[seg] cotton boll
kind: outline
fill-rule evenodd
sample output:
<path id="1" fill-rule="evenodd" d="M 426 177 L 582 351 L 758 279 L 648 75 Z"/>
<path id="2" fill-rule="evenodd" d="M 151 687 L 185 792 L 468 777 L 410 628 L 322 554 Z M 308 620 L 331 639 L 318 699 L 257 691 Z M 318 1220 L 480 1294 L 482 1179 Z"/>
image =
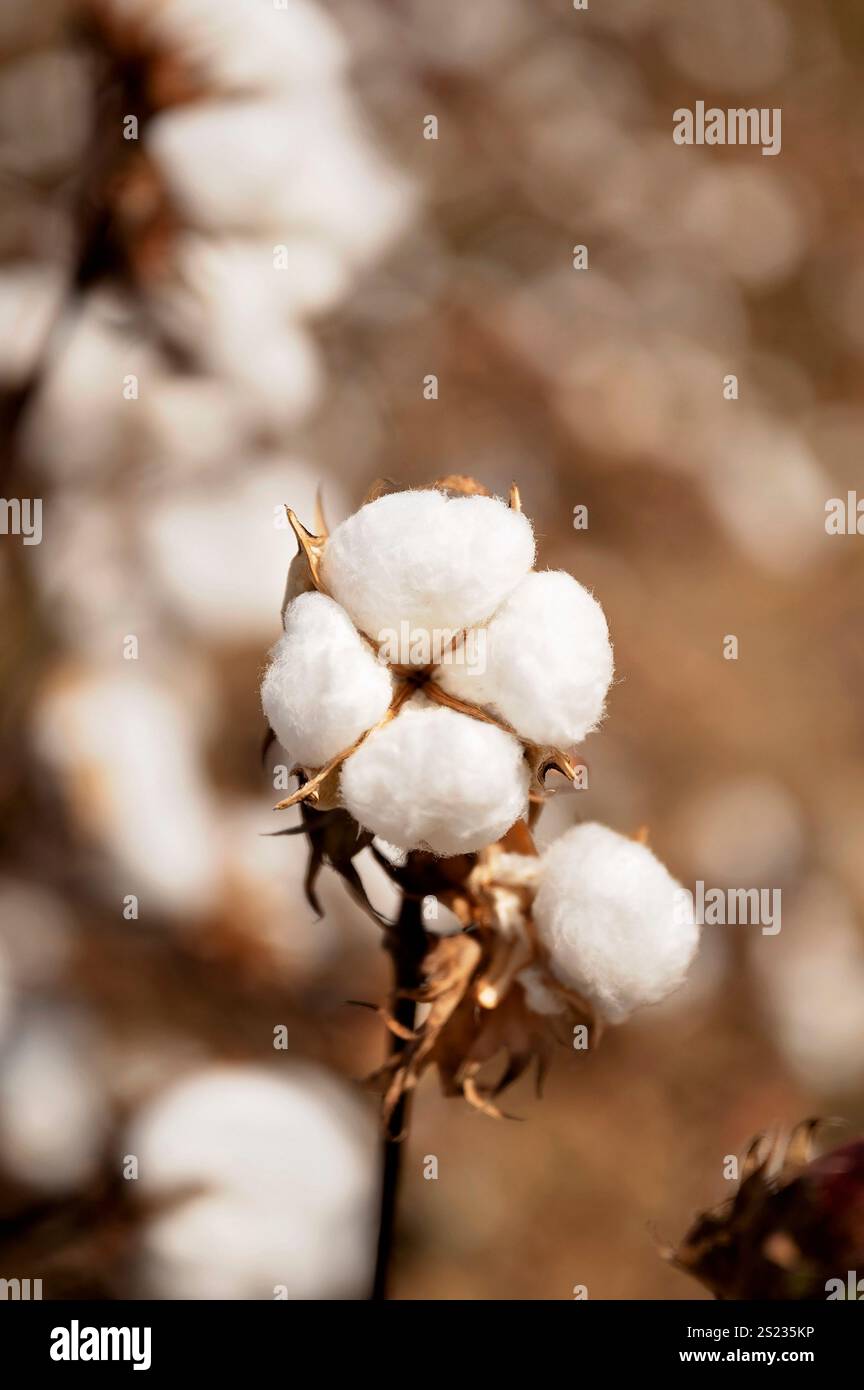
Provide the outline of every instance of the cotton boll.
<path id="1" fill-rule="evenodd" d="M 112 290 L 101 288 L 86 294 L 64 328 L 63 351 L 49 356 L 39 398 L 39 407 L 28 420 L 25 433 L 28 454 L 39 461 L 40 471 L 47 471 L 52 478 L 67 484 L 72 480 L 94 479 L 118 473 L 134 448 L 137 426 L 135 405 L 123 393 L 134 377 L 140 385 L 161 372 L 161 362 L 153 342 L 131 326 L 130 317 L 121 297 Z"/>
<path id="2" fill-rule="evenodd" d="M 497 499 L 480 496 L 450 498 L 436 490 L 395 492 L 366 505 L 339 526 L 329 540 L 323 559 L 323 576 L 326 587 L 368 635 L 381 642 L 389 632 L 398 636 L 402 622 L 431 641 L 449 631 L 454 634 L 488 618 L 530 570 L 534 557 L 534 541 L 529 521 Z"/>
<path id="3" fill-rule="evenodd" d="M 55 774 L 76 826 L 111 857 L 112 865 L 109 881 L 115 894 L 139 893 L 149 912 L 163 911 L 193 918 L 210 910 L 219 899 L 219 854 L 213 843 L 211 810 L 200 757 L 198 725 L 207 712 L 200 706 L 194 715 L 166 684 L 131 673 L 137 663 L 115 663 L 115 669 L 63 672 L 40 698 L 35 711 L 35 745 Z M 119 664 L 131 669 L 118 672 Z"/>
<path id="4" fill-rule="evenodd" d="M 126 1151 L 139 1159 L 139 1182 L 144 1198 L 155 1199 L 188 1187 L 201 1189 L 148 1224 L 144 1235 L 141 1277 L 144 1295 L 167 1298 L 272 1299 L 280 1285 L 289 1299 L 363 1297 L 374 1244 L 373 1212 L 377 1187 L 374 1128 L 348 1089 L 318 1067 L 294 1063 L 280 1066 L 278 1074 L 250 1066 L 208 1068 L 172 1086 L 140 1112 L 126 1140 Z"/>
<path id="5" fill-rule="evenodd" d="M 206 372 L 223 380 L 230 390 L 235 408 L 244 411 L 247 427 L 265 425 L 277 428 L 296 423 L 315 406 L 322 388 L 322 369 L 315 343 L 289 311 L 279 292 L 284 283 L 273 266 L 273 248 L 231 240 L 210 240 L 190 233 L 177 240 L 173 261 L 175 273 L 155 289 L 151 305 L 154 318 L 171 341 L 190 353 Z"/>
<path id="6" fill-rule="evenodd" d="M 526 810 L 529 775 L 519 742 L 502 730 L 415 696 L 393 721 L 373 733 L 342 767 L 341 784 L 343 803 L 362 826 L 407 849 L 425 848 L 444 856 L 475 851 L 497 840 Z"/>
<path id="7" fill-rule="evenodd" d="M 805 1085 L 831 1095 L 859 1092 L 864 1078 L 864 944 L 854 905 L 837 881 L 815 875 L 805 879 L 789 913 L 784 912 L 781 936 L 748 935 L 749 954 L 755 971 L 760 1005 L 767 1015 L 776 1044 L 795 1076 Z"/>
<path id="8" fill-rule="evenodd" d="M 354 103 L 340 89 L 326 86 L 316 91 L 304 89 L 276 100 L 204 101 L 164 111 L 151 125 L 149 146 L 184 220 L 202 231 L 270 234 L 269 267 L 275 296 L 283 291 L 274 278 L 273 245 L 290 245 L 295 236 L 308 239 L 311 231 L 319 245 L 319 257 L 335 254 L 348 267 L 357 267 L 380 255 L 403 227 L 413 202 L 408 180 L 388 166 L 365 135 Z"/>
<path id="9" fill-rule="evenodd" d="M 285 577 L 285 561 L 294 544 L 283 504 L 288 495 L 300 515 L 312 515 L 318 477 L 304 462 L 280 455 L 240 454 L 226 477 L 213 477 L 204 488 L 177 482 L 154 497 L 141 520 L 145 556 L 151 569 L 154 587 L 182 622 L 213 643 L 242 642 L 260 634 L 263 643 L 273 632 L 273 597 Z M 328 500 L 339 506 L 339 494 L 328 488 Z M 223 562 L 227 553 L 233 557 L 230 566 Z"/>
<path id="10" fill-rule="evenodd" d="M 61 269 L 28 262 L 17 262 L 0 272 L 0 380 L 5 385 L 20 385 L 35 368 L 62 300 L 65 279 Z"/>
<path id="11" fill-rule="evenodd" d="M 114 18 L 144 29 L 145 34 L 189 65 L 206 83 L 228 91 L 270 90 L 279 91 L 298 83 L 318 83 L 337 79 L 346 66 L 347 50 L 339 31 L 321 7 L 306 0 L 290 0 L 277 6 L 273 0 L 221 0 L 215 7 L 211 0 L 176 0 L 155 6 L 151 0 L 108 0 L 107 8 Z"/>
<path id="12" fill-rule="evenodd" d="M 604 613 L 596 598 L 566 572 L 531 573 L 521 582 L 485 628 L 477 634 L 474 646 L 466 645 L 466 661 L 445 660 L 435 676 L 444 689 L 462 699 L 484 705 L 515 728 L 520 735 L 535 742 L 566 747 L 581 741 L 600 721 L 614 663 Z"/>
<path id="13" fill-rule="evenodd" d="M 62 1014 L 50 1016 L 39 1011 L 20 1023 L 0 1066 L 0 1138 L 5 1166 L 21 1182 L 40 1189 L 66 1191 L 88 1180 L 96 1166 L 108 1123 L 105 1098 L 95 1076 L 97 1040 L 79 1018 Z"/>
<path id="14" fill-rule="evenodd" d="M 681 888 L 647 847 L 592 822 L 575 827 L 556 840 L 543 857 L 543 877 L 534 905 L 534 919 L 554 974 L 564 983 L 595 1003 L 602 1014 L 613 1023 L 621 1022 L 636 1008 L 659 1001 L 682 982 L 699 940 L 691 906 Z"/>
<path id="15" fill-rule="evenodd" d="M 344 610 L 328 596 L 317 592 L 299 595 L 285 610 L 285 633 L 277 644 L 262 685 L 263 710 L 282 746 L 304 767 L 317 768 L 328 762 L 384 717 L 392 697 L 392 676 L 362 640 Z"/>

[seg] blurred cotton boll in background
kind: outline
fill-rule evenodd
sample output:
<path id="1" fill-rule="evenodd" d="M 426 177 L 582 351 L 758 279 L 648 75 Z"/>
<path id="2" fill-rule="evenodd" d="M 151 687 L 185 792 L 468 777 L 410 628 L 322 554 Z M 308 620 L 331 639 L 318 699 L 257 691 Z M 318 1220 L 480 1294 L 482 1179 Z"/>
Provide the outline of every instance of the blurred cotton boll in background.
<path id="1" fill-rule="evenodd" d="M 786 880 L 796 869 L 805 846 L 805 828 L 802 810 L 793 794 L 777 780 L 765 775 L 741 775 L 704 788 L 686 801 L 679 810 L 677 829 L 689 860 L 705 882 L 743 886 L 770 885 Z"/>
<path id="2" fill-rule="evenodd" d="M 167 1197 L 177 1189 L 201 1189 L 169 1213 L 155 1219 L 146 1232 L 141 1272 L 142 1295 L 174 1298 L 335 1299 L 365 1297 L 371 1272 L 377 1175 L 375 1126 L 347 1088 L 317 1066 L 294 1062 L 275 1070 L 247 1066 L 210 1068 L 184 1079 L 153 1100 L 136 1118 L 126 1140 L 127 1152 L 137 1158 L 141 1194 L 146 1198 Z"/>
<path id="3" fill-rule="evenodd" d="M 177 621 L 216 643 L 278 634 L 278 599 L 295 542 L 284 511 L 286 502 L 310 524 L 315 516 L 317 475 L 311 466 L 286 457 L 259 456 L 229 476 L 206 486 L 176 486 L 149 499 L 140 521 L 144 550 L 154 578 Z M 337 514 L 344 505 L 344 493 L 336 480 L 325 489 L 327 510 Z"/>
<path id="4" fill-rule="evenodd" d="M 17 384 L 26 379 L 39 357 L 43 344 L 55 317 L 62 296 L 63 278 L 59 269 L 26 263 L 4 267 L 0 275 L 0 380 L 4 385 Z"/>
<path id="5" fill-rule="evenodd" d="M 160 358 L 155 342 L 137 327 L 122 296 L 112 290 L 99 290 L 91 292 L 62 323 L 62 350 L 39 354 L 45 366 L 39 389 L 39 407 L 27 421 L 26 444 L 28 452 L 57 484 L 104 481 L 120 471 L 118 464 L 136 444 L 135 405 L 123 395 L 124 380 L 128 377 L 146 381 L 160 369 Z"/>
<path id="6" fill-rule="evenodd" d="M 137 674 L 134 662 L 123 672 L 71 675 L 46 692 L 36 716 L 42 756 L 58 775 L 73 816 L 109 858 L 113 887 L 119 901 L 128 894 L 144 896 L 154 907 L 197 916 L 213 903 L 218 892 L 218 860 L 209 823 L 206 787 L 198 759 L 191 715 L 165 687 Z"/>
<path id="7" fill-rule="evenodd" d="M 0 1059 L 0 1148 L 6 1168 L 25 1186 L 62 1191 L 86 1182 L 98 1163 L 108 1127 L 107 1100 L 95 1070 L 95 1040 L 79 1018 L 56 1013 L 51 1017 L 42 1009 L 18 1020 L 15 1038 Z"/>
<path id="8" fill-rule="evenodd" d="M 839 1097 L 860 1087 L 864 1074 L 864 944 L 850 901 L 834 880 L 813 876 L 804 884 L 790 911 L 783 910 L 782 948 L 771 938 L 752 938 L 750 946 L 766 1014 L 776 1043 L 791 1067 L 806 1085 Z"/>
<path id="9" fill-rule="evenodd" d="M 217 7 L 208 0 L 171 0 L 155 6 L 148 0 L 96 0 L 96 4 L 118 20 L 127 20 L 143 26 L 148 36 L 182 56 L 205 81 L 228 92 L 281 91 L 287 83 L 314 82 L 336 78 L 346 66 L 347 52 L 340 35 L 320 4 L 305 0 L 221 0 Z"/>

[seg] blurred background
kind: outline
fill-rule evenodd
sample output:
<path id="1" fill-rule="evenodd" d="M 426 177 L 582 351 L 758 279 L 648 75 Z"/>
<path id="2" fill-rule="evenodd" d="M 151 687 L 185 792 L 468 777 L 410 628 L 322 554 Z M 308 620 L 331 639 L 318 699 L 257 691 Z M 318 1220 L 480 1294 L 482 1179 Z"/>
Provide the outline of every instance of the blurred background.
<path id="1" fill-rule="evenodd" d="M 42 499 L 42 543 L 0 537 L 3 708 L 0 790 L 0 1277 L 43 1277 L 45 1297 L 363 1297 L 370 1270 L 378 1160 L 375 1098 L 358 1084 L 385 1054 L 380 1022 L 347 999 L 383 1000 L 389 975 L 376 928 L 325 874 L 321 922 L 303 899 L 303 838 L 276 836 L 272 766 L 262 767 L 258 686 L 294 545 L 280 509 L 286 501 L 311 527 L 318 484 L 332 526 L 380 475 L 413 484 L 464 471 L 503 495 L 515 479 L 538 532 L 541 565 L 569 569 L 603 601 L 619 670 L 605 726 L 584 745 L 590 789 L 560 796 L 540 820 L 541 843 L 578 819 L 599 819 L 628 834 L 647 824 L 652 845 L 683 883 L 782 890 L 782 930 L 706 926 L 699 962 L 682 993 L 607 1035 L 595 1055 L 559 1051 L 542 1102 L 522 1083 L 508 1100 L 524 1123 L 493 1123 L 423 1082 L 406 1151 L 394 1298 L 541 1299 L 703 1296 L 657 1256 L 656 1240 L 678 1241 L 696 1212 L 731 1195 L 723 1164 L 756 1132 L 817 1114 L 843 1118 L 850 1138 L 864 1123 L 864 742 L 864 538 L 825 534 L 825 502 L 864 485 L 864 17 L 851 0 L 806 7 L 780 0 L 606 0 L 580 12 L 563 0 L 77 0 L 0 4 L 0 309 L 4 498 Z M 782 153 L 674 145 L 671 113 L 696 104 L 782 108 Z M 358 862 L 376 906 L 392 911 L 392 893 L 372 863 Z M 587 246 L 588 268 L 573 269 L 573 246 Z M 425 1156 L 438 1157 L 438 1180 L 423 1179 Z"/>

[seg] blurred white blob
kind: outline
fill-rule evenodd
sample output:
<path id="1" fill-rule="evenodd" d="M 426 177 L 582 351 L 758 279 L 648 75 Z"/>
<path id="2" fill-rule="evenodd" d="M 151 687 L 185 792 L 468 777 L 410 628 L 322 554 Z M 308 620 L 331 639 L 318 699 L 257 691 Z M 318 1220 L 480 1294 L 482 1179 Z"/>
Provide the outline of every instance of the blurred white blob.
<path id="1" fill-rule="evenodd" d="M 154 5 L 152 0 L 102 0 L 104 8 L 116 17 L 134 21 L 168 50 L 177 53 L 202 80 L 229 91 L 279 91 L 288 83 L 328 81 L 341 73 L 346 61 L 346 47 L 337 29 L 319 5 L 303 0 L 231 0 L 167 0 Z"/>
<path id="2" fill-rule="evenodd" d="M 676 209 L 678 231 L 688 244 L 692 255 L 704 254 L 713 266 L 725 270 L 747 288 L 776 285 L 795 271 L 807 252 L 807 234 L 801 210 L 782 176 L 776 169 L 730 167 L 702 169 L 691 178 L 687 192 Z"/>
<path id="3" fill-rule="evenodd" d="M 51 1018 L 36 1016 L 19 1029 L 0 1066 L 0 1144 L 6 1165 L 23 1184 L 43 1189 L 68 1190 L 86 1181 L 98 1160 L 108 1123 L 104 1094 L 95 1079 L 92 1038 L 79 1022 L 55 1015 Z"/>
<path id="4" fill-rule="evenodd" d="M 178 239 L 171 278 L 154 289 L 154 309 L 161 324 L 214 374 L 227 380 L 244 398 L 252 426 L 286 427 L 296 423 L 316 406 L 322 389 L 321 371 L 312 339 L 300 328 L 300 319 L 332 308 L 347 292 L 352 274 L 385 251 L 406 225 L 414 204 L 413 186 L 382 157 L 364 130 L 361 115 L 345 82 L 343 42 L 327 17 L 311 5 L 290 0 L 278 10 L 267 0 L 228 0 L 214 16 L 208 0 L 170 0 L 154 24 L 162 36 L 173 40 L 212 77 L 211 89 L 202 99 L 163 110 L 147 127 L 147 148 L 187 229 Z M 124 7 L 141 10 L 139 0 Z"/>
<path id="5" fill-rule="evenodd" d="M 215 640 L 275 638 L 278 633 L 278 610 L 288 565 L 297 547 L 285 513 L 286 502 L 309 529 L 315 530 L 315 501 L 318 479 L 314 471 L 300 461 L 269 458 L 235 469 L 225 481 L 212 480 L 205 489 L 173 487 L 149 502 L 142 520 L 144 551 L 158 585 L 180 618 L 200 633 Z M 340 516 L 348 504 L 335 485 L 328 484 L 324 504 L 329 521 Z"/>
<path id="6" fill-rule="evenodd" d="M 65 964 L 69 956 L 72 921 L 61 898 L 47 889 L 22 880 L 2 878 L 0 882 L 0 948 L 7 976 L 21 990 L 39 988 L 54 980 Z M 4 965 L 0 963 L 0 980 L 3 976 Z M 4 1009 L 0 1002 L 0 1021 Z M 3 986 L 0 982 L 0 998 L 3 994 Z"/>
<path id="7" fill-rule="evenodd" d="M 217 239 L 209 235 L 191 231 L 180 235 L 177 252 L 182 277 L 190 290 L 222 300 L 227 304 L 243 295 L 251 298 L 253 311 L 281 318 L 326 312 L 337 305 L 350 285 L 345 263 L 331 246 L 313 236 L 300 233 L 286 241 L 272 243 L 247 237 L 223 235 Z"/>
<path id="8" fill-rule="evenodd" d="M 732 539 L 754 564 L 774 573 L 794 574 L 811 561 L 827 540 L 824 527 L 826 499 L 831 496 L 831 481 L 798 433 L 778 423 L 756 417 L 737 416 L 730 420 L 723 435 L 708 445 L 703 460 L 703 484 L 717 516 Z"/>
<path id="9" fill-rule="evenodd" d="M 0 382 L 7 386 L 15 386 L 24 382 L 38 361 L 54 320 L 63 292 L 64 276 L 60 268 L 33 263 L 21 262 L 6 265 L 0 273 Z"/>
<path id="10" fill-rule="evenodd" d="M 785 70 L 790 50 L 789 24 L 780 5 L 774 0 L 725 0 L 719 4 L 693 5 L 692 0 L 666 0 L 663 38 L 668 55 L 677 68 L 689 78 L 723 90 L 741 91 L 765 87 L 778 80 Z"/>
<path id="11" fill-rule="evenodd" d="M 36 410 L 28 422 L 27 441 L 28 451 L 57 481 L 97 477 L 117 470 L 119 460 L 128 461 L 138 423 L 138 401 L 130 394 L 136 387 L 128 378 L 136 377 L 139 393 L 160 367 L 155 347 L 147 342 L 121 299 L 109 291 L 98 290 L 78 304 L 52 340 L 52 354 Z"/>
<path id="12" fill-rule="evenodd" d="M 275 430 L 296 424 L 317 405 L 322 388 L 321 367 L 313 340 L 280 303 L 279 292 L 283 281 L 273 265 L 272 245 L 261 245 L 251 251 L 232 243 L 210 243 L 199 237 L 180 237 L 176 247 L 176 274 L 163 285 L 154 286 L 151 307 L 170 340 L 183 346 L 236 400 L 236 411 L 248 430 L 265 426 Z"/>
<path id="13" fill-rule="evenodd" d="M 864 1077 L 864 938 L 849 900 L 834 879 L 815 877 L 808 879 L 796 901 L 784 912 L 782 930 L 775 938 L 747 934 L 752 961 L 760 987 L 759 994 L 773 1027 L 774 1040 L 801 1081 L 831 1095 L 859 1087 Z"/>
<path id="14" fill-rule="evenodd" d="M 292 1062 L 275 1071 L 249 1066 L 210 1068 L 174 1085 L 140 1112 L 128 1135 L 127 1152 L 138 1157 L 141 1194 L 150 1198 L 190 1184 L 205 1189 L 149 1225 L 145 1238 L 142 1281 L 147 1294 L 170 1298 L 257 1299 L 331 1299 L 365 1297 L 374 1241 L 373 1215 L 377 1185 L 375 1127 L 347 1088 L 318 1066 Z"/>
<path id="15" fill-rule="evenodd" d="M 218 849 L 214 841 L 206 787 L 198 758 L 199 738 L 191 717 L 167 688 L 137 674 L 137 663 L 117 661 L 127 669 L 112 673 L 67 674 L 45 691 L 35 712 L 36 742 L 41 754 L 58 774 L 74 820 L 114 862 L 113 878 L 120 912 L 125 895 L 138 895 L 141 914 L 162 910 L 195 916 L 209 908 L 218 896 Z M 195 715 L 207 715 L 199 706 Z"/>
<path id="16" fill-rule="evenodd" d="M 226 384 L 213 377 L 163 374 L 149 380 L 136 410 L 135 423 L 140 443 L 142 470 L 158 484 L 170 476 L 172 487 L 192 479 L 203 482 L 205 474 L 233 471 L 237 455 L 245 446 L 245 431 L 248 426 L 248 414 L 239 395 L 226 388 Z"/>
<path id="17" fill-rule="evenodd" d="M 353 267 L 381 253 L 402 226 L 412 202 L 408 181 L 389 167 L 366 138 L 360 113 L 345 91 L 336 85 L 313 90 L 303 87 L 275 101 L 198 102 L 163 112 L 148 129 L 148 146 L 184 219 L 192 226 L 211 232 L 270 235 L 270 277 L 286 273 L 273 270 L 272 245 L 310 236 Z"/>
<path id="18" fill-rule="evenodd" d="M 161 638 L 156 597 L 151 586 L 142 584 L 140 558 L 136 552 L 136 509 L 119 510 L 107 506 L 100 489 L 90 484 L 58 488 L 53 495 L 34 573 L 45 609 L 56 629 L 62 633 L 67 649 L 76 650 L 87 658 L 103 660 L 107 649 L 120 654 L 124 637 L 133 632 L 151 651 Z"/>
<path id="19" fill-rule="evenodd" d="M 775 886 L 797 867 L 805 842 L 805 828 L 799 804 L 784 785 L 770 776 L 753 775 L 734 778 L 704 788 L 683 803 L 676 818 L 677 834 L 683 860 L 693 866 L 695 874 L 709 886 Z"/>

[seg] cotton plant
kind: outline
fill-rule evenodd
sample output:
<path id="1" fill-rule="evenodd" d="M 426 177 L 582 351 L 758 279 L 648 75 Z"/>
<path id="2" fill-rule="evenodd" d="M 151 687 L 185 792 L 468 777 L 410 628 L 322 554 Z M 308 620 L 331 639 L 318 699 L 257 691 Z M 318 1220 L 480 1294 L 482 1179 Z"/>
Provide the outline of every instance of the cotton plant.
<path id="1" fill-rule="evenodd" d="M 383 255 L 410 219 L 415 197 L 409 180 L 390 165 L 369 134 L 350 86 L 349 49 L 338 26 L 315 0 L 219 0 L 161 0 L 81 0 L 95 54 L 115 73 L 117 110 L 103 119 L 112 136 L 110 174 L 103 192 L 110 224 L 110 254 L 125 283 L 142 299 L 147 335 L 167 350 L 168 364 L 192 364 L 202 376 L 220 381 L 247 432 L 279 431 L 303 419 L 320 399 L 324 374 L 308 321 L 341 303 L 358 274 Z"/>
<path id="2" fill-rule="evenodd" d="M 353 858 L 367 846 L 403 894 L 398 922 L 382 922 L 396 969 L 392 1000 L 381 1012 L 394 1038 L 391 1056 L 376 1077 L 383 1090 L 385 1119 L 391 1140 L 404 1132 L 407 1096 L 428 1066 L 436 1067 L 444 1089 L 492 1116 L 502 1115 L 495 1098 L 534 1061 L 541 1075 L 553 1040 L 581 1027 L 586 1043 L 682 984 L 699 934 L 686 895 L 645 843 L 596 824 L 576 824 L 540 854 L 533 836 L 551 769 L 572 781 L 577 775 L 572 751 L 600 724 L 613 674 L 613 656 L 606 619 L 598 600 L 568 572 L 537 570 L 535 537 L 515 486 L 504 502 L 472 479 L 450 476 L 421 489 L 374 488 L 360 509 L 329 533 L 320 513 L 314 533 L 288 512 L 299 545 L 285 584 L 282 635 L 271 653 L 261 688 L 263 711 L 299 785 L 276 808 L 302 807 L 304 829 L 310 841 L 309 896 L 323 863 L 336 868 L 371 913 Z M 448 909 L 454 930 L 440 931 L 428 916 L 429 903 Z M 486 1063 L 503 1055 L 504 1070 L 493 1084 L 480 1077 Z"/>

